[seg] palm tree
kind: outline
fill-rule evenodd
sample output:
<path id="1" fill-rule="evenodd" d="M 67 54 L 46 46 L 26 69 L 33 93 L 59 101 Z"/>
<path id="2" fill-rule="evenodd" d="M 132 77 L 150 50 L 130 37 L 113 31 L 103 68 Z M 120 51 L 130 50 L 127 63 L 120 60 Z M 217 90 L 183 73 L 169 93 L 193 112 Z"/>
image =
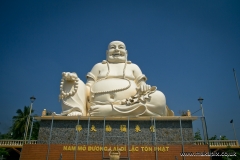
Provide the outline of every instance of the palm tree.
<path id="1" fill-rule="evenodd" d="M 38 138 L 38 136 L 40 124 L 38 121 L 34 121 L 33 124 L 32 132 L 31 139 L 33 140 L 37 140 Z"/>
<path id="2" fill-rule="evenodd" d="M 11 129 L 13 134 L 13 139 L 23 139 L 25 131 L 25 129 L 27 122 L 28 117 L 30 112 L 30 107 L 26 106 L 25 105 L 23 111 L 20 109 L 18 109 L 16 113 L 17 113 L 17 116 L 13 116 L 13 125 Z M 29 124 L 31 124 L 31 119 L 33 118 L 30 118 L 30 120 Z M 33 113 L 34 111 L 33 109 L 31 112 Z"/>

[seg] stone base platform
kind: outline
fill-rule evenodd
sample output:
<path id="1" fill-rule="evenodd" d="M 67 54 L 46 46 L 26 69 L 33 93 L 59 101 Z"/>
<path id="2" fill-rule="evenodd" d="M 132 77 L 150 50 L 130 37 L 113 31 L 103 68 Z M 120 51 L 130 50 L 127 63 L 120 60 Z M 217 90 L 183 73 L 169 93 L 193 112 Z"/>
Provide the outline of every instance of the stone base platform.
<path id="1" fill-rule="evenodd" d="M 76 143 L 84 145 L 128 145 L 128 140 L 130 145 L 160 145 L 177 144 L 181 144 L 183 139 L 185 144 L 191 144 L 193 140 L 193 135 L 192 122 L 198 118 L 196 117 L 179 117 L 175 116 L 171 117 L 86 117 L 76 116 L 72 117 L 64 116 L 45 116 L 41 117 L 36 117 L 34 118 L 40 120 L 40 127 L 38 139 L 38 144 L 76 144 Z"/>
<path id="2" fill-rule="evenodd" d="M 81 145 L 75 146 L 77 145 L 51 144 L 52 145 L 44 144 L 25 144 L 23 147 L 20 160 L 47 160 L 45 159 L 54 160 L 86 160 L 110 160 L 108 148 L 114 149 L 118 147 L 116 146 L 106 146 L 102 150 L 101 146 L 95 145 Z M 120 148 L 125 148 L 121 153 L 120 160 L 177 160 L 184 160 L 182 159 L 189 160 L 210 160 L 210 156 L 186 156 L 184 157 L 180 154 L 183 150 L 183 145 L 161 145 L 157 146 L 137 145 L 133 145 L 128 148 L 127 146 L 118 146 Z M 208 151 L 208 145 L 184 145 L 184 151 L 184 152 L 188 152 L 197 153 L 195 152 L 203 153 Z"/>

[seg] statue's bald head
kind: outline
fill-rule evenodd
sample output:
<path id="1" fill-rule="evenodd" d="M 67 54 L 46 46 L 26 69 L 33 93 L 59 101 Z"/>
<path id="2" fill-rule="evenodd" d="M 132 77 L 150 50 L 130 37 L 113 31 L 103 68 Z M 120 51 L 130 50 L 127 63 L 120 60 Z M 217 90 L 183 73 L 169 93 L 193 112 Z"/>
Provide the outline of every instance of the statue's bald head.
<path id="1" fill-rule="evenodd" d="M 111 46 L 116 44 L 120 45 L 118 44 L 122 44 L 126 50 L 126 45 L 121 41 L 116 41 L 118 40 L 114 41 L 113 41 L 109 43 L 108 48 L 109 50 Z"/>
<path id="2" fill-rule="evenodd" d="M 113 41 L 109 43 L 107 53 L 106 51 L 107 55 L 107 61 L 111 63 L 123 63 L 127 61 L 127 52 L 126 47 L 124 43 L 120 41 Z"/>

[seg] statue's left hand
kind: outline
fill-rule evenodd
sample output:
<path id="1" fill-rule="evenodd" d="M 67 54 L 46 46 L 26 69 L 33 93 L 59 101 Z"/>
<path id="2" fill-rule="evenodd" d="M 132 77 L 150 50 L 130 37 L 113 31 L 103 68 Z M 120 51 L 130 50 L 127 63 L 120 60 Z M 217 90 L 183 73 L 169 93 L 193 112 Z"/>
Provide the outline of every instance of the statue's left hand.
<path id="1" fill-rule="evenodd" d="M 82 112 L 74 111 L 66 115 L 69 116 L 79 116 L 77 115 L 82 116 Z"/>
<path id="2" fill-rule="evenodd" d="M 140 83 L 138 87 L 138 90 L 139 88 L 141 92 L 145 92 L 149 90 L 151 87 L 152 86 L 148 85 L 143 81 L 141 82 Z"/>
<path id="3" fill-rule="evenodd" d="M 91 116 L 107 116 L 105 115 L 109 116 L 112 116 L 114 113 L 113 107 L 110 105 L 93 105 L 95 106 L 91 106 L 89 110 L 90 117 Z"/>

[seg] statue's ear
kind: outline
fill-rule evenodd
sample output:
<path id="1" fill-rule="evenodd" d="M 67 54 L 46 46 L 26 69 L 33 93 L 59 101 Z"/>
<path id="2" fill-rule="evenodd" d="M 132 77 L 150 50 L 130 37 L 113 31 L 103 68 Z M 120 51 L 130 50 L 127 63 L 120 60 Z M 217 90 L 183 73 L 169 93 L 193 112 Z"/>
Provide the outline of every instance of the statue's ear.
<path id="1" fill-rule="evenodd" d="M 128 56 L 128 51 L 126 49 L 126 59 Z"/>

